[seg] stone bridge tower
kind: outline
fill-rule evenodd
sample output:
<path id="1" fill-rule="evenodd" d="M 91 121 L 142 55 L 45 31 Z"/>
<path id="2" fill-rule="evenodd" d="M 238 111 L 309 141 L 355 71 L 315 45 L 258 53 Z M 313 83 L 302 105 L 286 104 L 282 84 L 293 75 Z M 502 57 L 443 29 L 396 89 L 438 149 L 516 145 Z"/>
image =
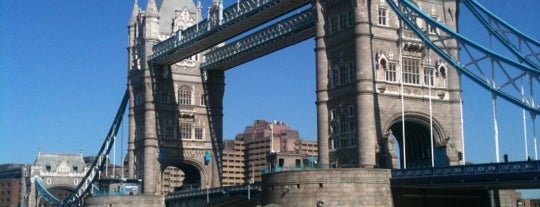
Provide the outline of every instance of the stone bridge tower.
<path id="1" fill-rule="evenodd" d="M 199 65 L 203 54 L 198 54 L 169 66 L 158 66 L 148 65 L 149 58 L 152 53 L 152 46 L 170 37 L 176 32 L 187 28 L 202 19 L 200 11 L 191 0 L 161 0 L 158 6 L 154 0 L 149 0 L 145 11 L 141 11 L 136 0 L 128 27 L 129 32 L 128 53 L 128 84 L 130 95 L 129 120 L 128 175 L 132 178 L 139 178 L 143 180 L 143 193 L 150 195 L 163 195 L 176 190 L 216 187 L 220 185 L 216 162 L 213 154 L 206 104 Z M 213 159 L 209 162 L 205 162 L 205 157 Z"/>
<path id="2" fill-rule="evenodd" d="M 431 134 L 433 134 L 434 156 L 435 166 L 454 165 L 458 163 L 458 153 L 462 153 L 461 99 L 460 79 L 456 71 L 439 58 L 431 51 L 405 26 L 400 28 L 400 23 L 396 15 L 384 0 L 315 0 L 313 9 L 316 15 L 316 39 L 317 102 L 319 146 L 319 162 L 322 166 L 339 167 L 392 168 L 403 168 L 428 167 L 432 166 Z M 452 28 L 457 28 L 458 2 L 454 0 L 414 0 L 413 2 L 432 17 Z M 436 34 L 436 30 L 423 22 L 418 22 L 432 35 Z M 457 56 L 456 43 L 451 42 L 454 52 Z"/>

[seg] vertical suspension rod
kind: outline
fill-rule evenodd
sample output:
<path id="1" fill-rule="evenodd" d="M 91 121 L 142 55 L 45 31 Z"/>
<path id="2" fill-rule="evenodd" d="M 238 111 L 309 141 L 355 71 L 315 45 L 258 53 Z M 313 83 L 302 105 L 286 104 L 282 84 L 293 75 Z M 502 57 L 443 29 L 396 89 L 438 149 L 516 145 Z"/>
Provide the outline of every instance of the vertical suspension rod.
<path id="1" fill-rule="evenodd" d="M 460 96 L 460 111 L 461 115 L 460 119 L 461 127 L 462 145 L 462 160 L 462 164 L 466 164 L 466 157 L 465 142 L 464 131 L 463 110 L 463 97 L 461 93 Z M 459 87 L 462 88 L 461 86 Z M 460 83 L 461 84 L 461 80 Z"/>
<path id="2" fill-rule="evenodd" d="M 522 109 L 523 126 L 524 140 L 525 156 L 525 160 L 529 159 L 528 158 L 528 151 L 527 134 L 527 129 L 526 118 L 526 114 L 525 109 Z M 525 102 L 524 89 L 523 77 L 521 77 L 521 91 L 522 101 Z M 534 125 L 533 126 L 534 128 Z"/>
<path id="3" fill-rule="evenodd" d="M 403 25 L 401 19 L 399 22 L 399 38 L 398 42 L 399 46 L 399 54 L 400 76 L 400 86 L 401 106 L 401 110 L 402 130 L 402 149 L 403 153 L 402 157 L 403 161 L 403 169 L 407 169 L 406 156 L 406 146 L 405 125 L 404 104 L 404 95 L 403 90 L 404 92 L 403 81 L 403 72 L 402 47 L 402 41 Z"/>
<path id="4" fill-rule="evenodd" d="M 496 156 L 496 160 L 497 164 L 500 160 L 499 159 L 499 136 L 497 119 L 496 106 L 496 97 L 495 93 L 492 92 L 492 102 L 493 118 L 494 130 L 495 150 Z M 491 82 L 492 88 L 496 88 L 495 79 L 495 75 L 494 62 L 495 61 L 491 60 L 491 69 L 492 77 Z M 492 48 L 492 34 L 490 34 L 489 37 L 489 46 L 491 50 Z"/>
<path id="5" fill-rule="evenodd" d="M 434 167 L 435 167 L 434 155 L 434 149 L 433 130 L 433 116 L 432 101 L 431 86 L 433 83 L 433 73 L 434 67 L 432 71 L 430 65 L 430 70 L 428 75 L 428 84 L 429 98 L 429 102 L 430 130 L 430 138 L 431 158 L 431 166 Z M 429 49 L 427 50 L 428 64 L 432 65 L 431 64 L 430 53 Z"/>

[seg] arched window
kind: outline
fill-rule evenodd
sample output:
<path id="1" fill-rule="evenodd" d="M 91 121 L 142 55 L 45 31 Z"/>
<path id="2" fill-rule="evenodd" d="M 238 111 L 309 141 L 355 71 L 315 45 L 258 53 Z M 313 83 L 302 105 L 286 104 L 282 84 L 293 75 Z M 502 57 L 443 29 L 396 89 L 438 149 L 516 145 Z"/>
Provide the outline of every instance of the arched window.
<path id="1" fill-rule="evenodd" d="M 178 104 L 181 105 L 191 105 L 191 96 L 192 90 L 190 87 L 186 86 L 181 86 L 178 91 Z"/>

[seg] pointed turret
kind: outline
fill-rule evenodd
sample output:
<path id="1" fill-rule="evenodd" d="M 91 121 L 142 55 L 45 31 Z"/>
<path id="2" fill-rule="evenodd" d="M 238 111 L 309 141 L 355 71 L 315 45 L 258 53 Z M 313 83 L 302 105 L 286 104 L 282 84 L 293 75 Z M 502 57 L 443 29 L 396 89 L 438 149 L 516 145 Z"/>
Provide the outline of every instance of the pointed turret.
<path id="1" fill-rule="evenodd" d="M 153 41 L 157 41 L 158 40 L 159 32 L 159 17 L 157 8 L 155 0 L 148 0 L 148 2 L 145 13 L 145 39 Z M 147 51 L 147 55 L 151 55 L 151 51 Z"/>
<path id="2" fill-rule="evenodd" d="M 148 17 L 158 17 L 158 10 L 156 5 L 155 0 L 149 0 L 147 4 L 147 6 L 145 16 Z"/>
<path id="3" fill-rule="evenodd" d="M 137 16 L 139 14 L 140 10 L 138 6 L 138 0 L 134 0 L 134 4 L 131 16 L 129 20 L 129 21 L 128 25 L 130 26 L 134 26 L 136 22 Z"/>

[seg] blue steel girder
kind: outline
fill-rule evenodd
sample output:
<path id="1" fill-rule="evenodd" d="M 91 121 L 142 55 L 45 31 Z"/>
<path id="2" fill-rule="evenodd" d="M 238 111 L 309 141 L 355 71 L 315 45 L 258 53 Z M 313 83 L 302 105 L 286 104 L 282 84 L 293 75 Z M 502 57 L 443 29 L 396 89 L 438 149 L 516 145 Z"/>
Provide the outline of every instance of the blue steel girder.
<path id="1" fill-rule="evenodd" d="M 80 204 L 81 199 L 88 195 L 92 189 L 93 183 L 98 177 L 100 171 L 102 171 L 105 165 L 107 156 L 110 152 L 116 139 L 116 136 L 121 124 L 124 113 L 126 109 L 129 98 L 128 90 L 126 90 L 113 122 L 95 160 L 90 167 L 85 176 L 80 182 L 74 191 L 62 202 L 62 206 L 72 206 Z"/>
<path id="2" fill-rule="evenodd" d="M 217 48 L 205 54 L 205 61 L 201 65 L 201 71 L 216 70 L 226 70 L 249 61 L 297 43 L 314 36 L 315 35 L 314 20 L 311 9 L 307 9 L 299 13 L 265 28 L 261 30 L 234 42 L 228 44 L 222 47 Z"/>
<path id="3" fill-rule="evenodd" d="M 540 161 L 525 161 L 501 163 L 491 163 L 453 166 L 432 168 L 410 169 L 396 169 L 392 170 L 392 175 L 391 180 L 392 188 L 461 188 L 465 187 L 470 188 L 478 188 L 482 189 L 487 188 L 510 189 L 525 188 L 536 188 L 540 187 Z"/>
<path id="4" fill-rule="evenodd" d="M 153 55 L 150 56 L 149 64 L 169 65 L 191 56 L 227 40 L 289 12 L 311 2 L 308 0 L 243 0 L 238 6 L 234 4 L 224 10 L 221 25 L 216 21 L 204 20 L 197 24 L 182 31 L 177 32 L 168 39 L 156 44 L 153 48 Z"/>
<path id="5" fill-rule="evenodd" d="M 217 195 L 225 196 L 229 193 L 247 192 L 248 190 L 253 191 L 260 191 L 261 189 L 261 185 L 257 184 L 256 184 L 248 186 L 247 185 L 237 186 L 229 186 L 216 188 L 206 189 L 187 191 L 183 191 L 175 192 L 171 194 L 165 196 L 165 201 L 188 199 L 188 198 L 201 197 L 208 195 L 214 196 Z"/>
<path id="6" fill-rule="evenodd" d="M 39 197 L 43 198 L 43 199 L 49 206 L 58 207 L 62 205 L 62 202 L 49 192 L 45 186 L 44 186 L 39 177 L 36 177 L 34 180 L 36 189 L 39 196 Z"/>
<path id="7" fill-rule="evenodd" d="M 399 6 L 393 0 L 386 0 L 388 4 L 401 20 L 407 25 L 407 29 L 415 33 L 425 44 L 442 58 L 446 62 L 456 69 L 459 73 L 464 75 L 480 86 L 490 91 L 494 97 L 500 97 L 528 111 L 533 115 L 540 114 L 540 106 L 535 104 L 535 97 L 539 95 L 534 93 L 534 88 L 540 88 L 540 69 L 535 68 L 504 56 L 488 49 L 476 43 L 461 35 L 432 18 L 407 0 L 398 0 Z M 461 52 L 461 59 L 460 61 L 455 53 L 456 46 L 464 52 Z M 425 22 L 426 27 L 420 26 L 420 22 Z M 523 83 L 520 88 L 519 80 Z M 435 28 L 434 33 L 429 34 L 434 30 L 430 28 Z M 527 87 L 525 90 L 521 88 Z"/>
<path id="8" fill-rule="evenodd" d="M 474 0 L 462 0 L 461 2 L 465 5 L 490 33 L 496 37 L 510 51 L 521 61 L 532 67 L 540 70 L 540 42 L 529 37 L 493 14 L 480 4 Z"/>

